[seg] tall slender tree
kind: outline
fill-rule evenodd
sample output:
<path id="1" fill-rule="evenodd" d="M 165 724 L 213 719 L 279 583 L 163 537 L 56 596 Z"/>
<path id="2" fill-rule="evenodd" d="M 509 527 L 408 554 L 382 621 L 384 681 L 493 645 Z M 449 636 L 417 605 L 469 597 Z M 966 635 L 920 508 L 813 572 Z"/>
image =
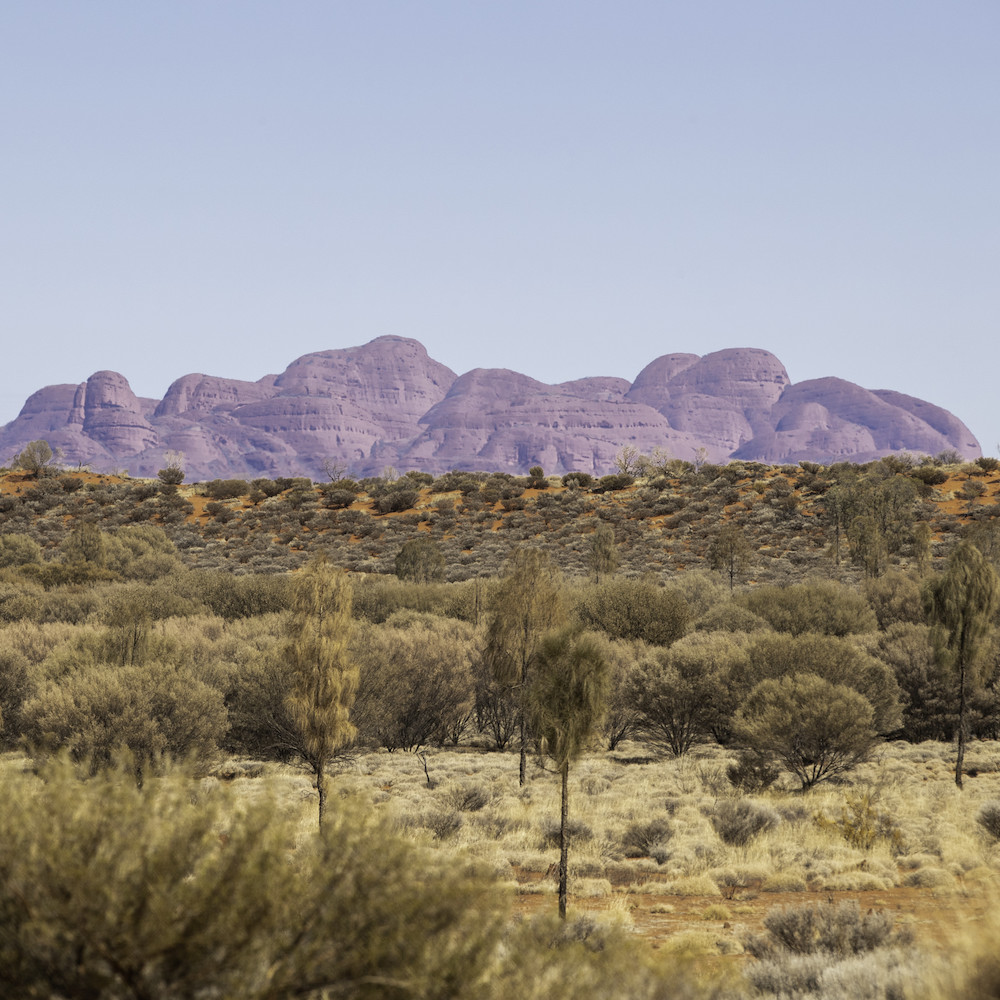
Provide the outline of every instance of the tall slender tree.
<path id="1" fill-rule="evenodd" d="M 721 528 L 710 544 L 707 553 L 710 566 L 714 569 L 723 571 L 728 577 L 732 593 L 736 578 L 746 572 L 752 562 L 754 551 L 743 528 L 738 524 L 731 522 Z"/>
<path id="2" fill-rule="evenodd" d="M 524 701 L 524 692 L 543 636 L 547 631 L 565 624 L 566 616 L 559 573 L 551 564 L 546 554 L 537 549 L 519 548 L 506 560 L 505 573 L 494 593 L 488 618 L 485 651 L 490 670 L 497 683 L 516 692 L 520 701 L 518 725 L 520 737 L 519 783 L 523 786 L 526 775 L 527 728 Z"/>
<path id="3" fill-rule="evenodd" d="M 980 681 L 979 671 L 983 658 L 985 640 L 992 626 L 992 621 L 1000 603 L 1000 579 L 993 568 L 976 547 L 964 540 L 954 551 L 944 574 L 928 583 L 925 595 L 927 611 L 934 628 L 935 647 L 940 660 L 951 672 L 958 685 L 959 704 L 958 739 L 955 780 L 958 787 L 963 788 L 964 756 L 968 730 L 968 703 L 971 687 Z"/>
<path id="4" fill-rule="evenodd" d="M 602 583 L 604 577 L 615 573 L 621 563 L 615 542 L 615 536 L 613 527 L 606 523 L 600 523 L 592 535 L 590 549 L 588 556 L 588 565 L 594 580 L 598 585 Z"/>
<path id="5" fill-rule="evenodd" d="M 534 669 L 529 683 L 527 700 L 533 729 L 538 735 L 543 750 L 555 763 L 561 778 L 559 887 L 559 916 L 566 918 L 568 874 L 569 766 L 581 753 L 602 719 L 608 699 L 610 683 L 609 668 L 599 643 L 574 625 L 544 636 L 539 646 Z"/>
<path id="6" fill-rule="evenodd" d="M 289 691 L 286 701 L 290 713 L 303 738 L 303 757 L 313 773 L 319 798 L 319 824 L 322 829 L 327 797 L 327 774 L 330 762 L 338 750 L 350 741 L 357 732 L 349 716 L 358 688 L 359 670 L 349 654 L 352 590 L 348 577 L 321 558 L 311 563 L 295 580 L 292 591 L 291 608 L 285 657 L 289 672 Z"/>

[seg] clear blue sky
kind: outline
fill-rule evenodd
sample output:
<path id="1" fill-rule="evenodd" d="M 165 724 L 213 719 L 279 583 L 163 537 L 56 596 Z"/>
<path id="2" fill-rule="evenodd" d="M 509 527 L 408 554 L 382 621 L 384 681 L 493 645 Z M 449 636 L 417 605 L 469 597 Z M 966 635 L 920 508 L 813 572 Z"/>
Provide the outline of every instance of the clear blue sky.
<path id="1" fill-rule="evenodd" d="M 987 454 L 997 454 L 1000 426 L 995 397 L 1000 358 L 1000 5 L 995 1 L 654 0 L 355 1 L 7 0 L 0 7 L 0 424 L 14 418 L 27 394 L 47 383 L 79 382 L 101 368 L 122 371 L 138 394 L 160 397 L 173 379 L 193 371 L 255 380 L 309 351 L 356 345 L 382 334 L 413 336 L 452 370 L 507 366 L 549 383 L 600 373 L 630 378 L 659 354 L 751 346 L 772 350 L 795 381 L 833 374 L 872 388 L 894 388 L 945 406 L 970 425 Z"/>

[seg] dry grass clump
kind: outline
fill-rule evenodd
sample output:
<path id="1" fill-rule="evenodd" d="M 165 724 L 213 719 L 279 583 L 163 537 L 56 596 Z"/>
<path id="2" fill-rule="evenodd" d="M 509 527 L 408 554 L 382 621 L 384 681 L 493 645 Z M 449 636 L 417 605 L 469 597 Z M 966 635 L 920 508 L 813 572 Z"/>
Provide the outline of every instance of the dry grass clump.
<path id="1" fill-rule="evenodd" d="M 932 889 L 955 888 L 955 879 L 951 872 L 939 867 L 918 868 L 904 876 L 903 883 L 907 887 Z"/>

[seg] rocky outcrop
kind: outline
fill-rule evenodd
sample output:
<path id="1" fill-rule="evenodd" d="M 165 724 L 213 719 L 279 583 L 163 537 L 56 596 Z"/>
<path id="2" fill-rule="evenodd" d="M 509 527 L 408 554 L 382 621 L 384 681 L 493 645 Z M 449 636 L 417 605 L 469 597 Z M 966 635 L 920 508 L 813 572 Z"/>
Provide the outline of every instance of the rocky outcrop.
<path id="1" fill-rule="evenodd" d="M 954 449 L 971 458 L 980 454 L 978 442 L 960 420 L 933 404 L 890 390 L 868 390 L 835 377 L 793 384 L 776 356 L 761 349 L 731 349 L 706 355 L 668 354 L 651 361 L 633 381 L 600 375 L 549 386 L 510 370 L 477 369 L 460 376 L 432 359 L 416 340 L 383 336 L 363 346 L 304 355 L 281 373 L 250 382 L 192 373 L 174 381 L 161 401 L 136 398 L 124 376 L 102 370 L 79 385 L 48 386 L 30 396 L 16 419 L 0 430 L 0 460 L 6 460 L 33 439 L 44 438 L 60 449 L 67 464 L 88 464 L 97 469 L 128 468 L 133 475 L 155 475 L 167 450 L 183 452 L 188 479 L 236 476 L 321 475 L 328 459 L 344 463 L 354 476 L 377 474 L 387 465 L 436 473 L 458 468 L 523 472 L 537 464 L 551 474 L 577 470 L 601 474 L 612 470 L 616 453 L 628 444 L 647 454 L 657 448 L 687 460 L 703 449 L 713 462 L 737 458 L 772 462 L 866 460 L 901 450 L 922 454 Z"/>

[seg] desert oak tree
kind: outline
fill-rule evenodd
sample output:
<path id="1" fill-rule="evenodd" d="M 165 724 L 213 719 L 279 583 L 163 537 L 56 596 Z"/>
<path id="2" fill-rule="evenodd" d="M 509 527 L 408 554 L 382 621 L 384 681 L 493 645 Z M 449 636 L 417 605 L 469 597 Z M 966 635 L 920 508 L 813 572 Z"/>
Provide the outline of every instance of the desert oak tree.
<path id="1" fill-rule="evenodd" d="M 296 578 L 292 590 L 288 641 L 285 648 L 285 658 L 289 672 L 288 709 L 303 737 L 305 761 L 314 774 L 319 800 L 319 824 L 322 829 L 326 803 L 326 780 L 329 763 L 336 752 L 353 738 L 356 729 L 350 720 L 350 713 L 358 688 L 359 670 L 349 653 L 352 590 L 346 575 L 321 559 L 313 562 Z"/>

